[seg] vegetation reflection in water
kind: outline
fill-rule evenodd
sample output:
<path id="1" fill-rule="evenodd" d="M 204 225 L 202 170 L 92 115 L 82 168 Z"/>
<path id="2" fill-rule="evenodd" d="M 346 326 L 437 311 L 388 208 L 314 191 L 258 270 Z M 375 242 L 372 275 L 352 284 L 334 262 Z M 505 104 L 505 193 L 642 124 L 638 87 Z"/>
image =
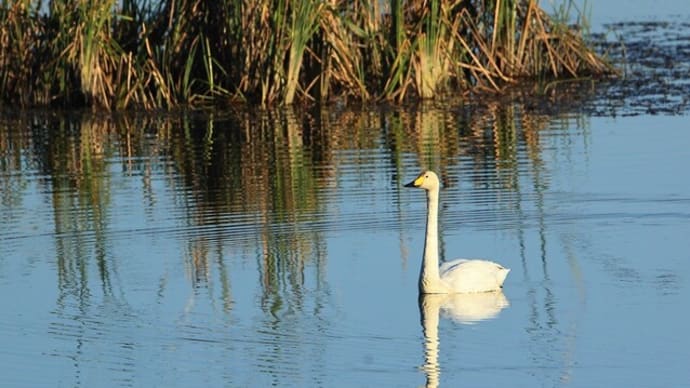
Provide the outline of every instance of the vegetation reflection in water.
<path id="1" fill-rule="evenodd" d="M 113 278 L 118 276 L 118 262 L 108 253 L 113 239 L 125 239 L 132 234 L 175 234 L 187 237 L 186 276 L 195 287 L 203 287 L 213 275 L 220 284 L 224 310 L 231 313 L 234 302 L 227 263 L 217 246 L 229 240 L 239 252 L 259 247 L 256 257 L 262 291 L 261 306 L 269 318 L 279 319 L 285 307 L 301 309 L 305 303 L 304 282 L 310 282 L 328 294 L 327 257 L 324 232 L 348 228 L 366 230 L 381 226 L 363 218 L 330 215 L 327 206 L 336 200 L 342 168 L 353 168 L 365 176 L 373 164 L 390 171 L 395 188 L 421 167 L 437 170 L 447 186 L 458 184 L 448 172 L 461 162 L 476 165 L 477 171 L 494 171 L 490 179 L 482 174 L 469 174 L 473 185 L 497 184 L 499 192 L 520 193 L 518 168 L 533 168 L 533 189 L 539 192 L 542 163 L 540 131 L 552 120 L 545 116 L 529 114 L 522 104 L 491 104 L 477 110 L 429 103 L 413 109 L 387 109 L 355 111 L 300 110 L 290 109 L 269 112 L 197 113 L 156 116 L 101 116 L 90 114 L 23 116 L 3 119 L 1 133 L 3 214 L 7 213 L 26 196 L 27 178 L 20 170 L 33 170 L 41 191 L 51 197 L 57 258 L 58 309 L 70 300 L 86 307 L 97 293 L 118 299 L 122 292 L 113 289 Z M 113 201 L 113 176 L 138 176 L 146 214 L 158 195 L 152 181 L 163 179 L 184 214 L 175 216 L 182 225 L 125 230 L 114 229 L 110 220 L 122 205 Z M 29 237 L 7 228 L 0 238 L 7 241 Z M 371 162 L 369 149 L 383 149 L 384 160 Z M 382 221 L 386 227 L 400 228 L 403 218 Z M 315 301 L 315 314 L 326 301 Z M 162 289 L 166 287 L 165 274 L 160 275 Z M 305 273 L 307 263 L 317 270 Z"/>

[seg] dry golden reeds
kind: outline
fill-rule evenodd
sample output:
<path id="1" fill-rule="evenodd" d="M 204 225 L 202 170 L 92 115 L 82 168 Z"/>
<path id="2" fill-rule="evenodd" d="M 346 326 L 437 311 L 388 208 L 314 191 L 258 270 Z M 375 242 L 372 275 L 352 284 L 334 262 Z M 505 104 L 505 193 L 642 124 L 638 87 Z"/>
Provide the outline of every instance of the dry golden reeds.
<path id="1" fill-rule="evenodd" d="M 347 99 L 365 101 L 373 99 L 403 100 L 409 97 L 433 98 L 448 92 L 461 92 L 475 88 L 497 90 L 522 78 L 571 77 L 607 74 L 614 69 L 587 45 L 582 34 L 549 17 L 534 0 L 430 0 L 426 1 L 328 0 L 226 0 L 211 2 L 199 0 L 162 1 L 140 0 L 90 0 L 38 1 L 2 1 L 0 8 L 0 83 L 2 103 L 22 105 L 83 105 L 108 109 L 144 108 L 148 109 L 244 102 L 268 105 Z"/>

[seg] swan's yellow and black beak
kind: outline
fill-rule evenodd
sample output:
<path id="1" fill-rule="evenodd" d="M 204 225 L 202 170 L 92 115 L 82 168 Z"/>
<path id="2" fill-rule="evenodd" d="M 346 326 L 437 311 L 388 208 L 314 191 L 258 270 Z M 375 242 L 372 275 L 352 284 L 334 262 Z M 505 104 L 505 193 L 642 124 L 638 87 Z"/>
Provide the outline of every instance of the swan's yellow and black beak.
<path id="1" fill-rule="evenodd" d="M 404 187 L 409 187 L 416 188 L 420 187 L 423 183 L 425 178 L 425 174 L 423 173 L 416 178 L 416 179 L 409 183 L 404 185 Z"/>

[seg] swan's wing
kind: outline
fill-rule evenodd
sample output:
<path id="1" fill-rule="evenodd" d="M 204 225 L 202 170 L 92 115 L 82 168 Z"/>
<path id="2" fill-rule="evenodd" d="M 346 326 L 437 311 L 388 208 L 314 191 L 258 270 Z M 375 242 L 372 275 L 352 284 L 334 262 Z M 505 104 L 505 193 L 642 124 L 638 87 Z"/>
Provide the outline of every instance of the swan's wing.
<path id="1" fill-rule="evenodd" d="M 482 259 L 455 259 L 450 261 L 442 263 L 439 268 L 441 273 L 448 271 L 452 271 L 456 270 L 461 267 L 474 268 L 478 270 L 485 270 L 483 271 L 492 270 L 499 271 L 506 270 L 506 268 L 499 264 L 488 260 Z"/>
<path id="2" fill-rule="evenodd" d="M 509 271 L 509 270 L 494 262 L 483 260 L 474 260 L 460 259 L 445 263 L 439 267 L 441 279 L 452 289 L 458 292 L 480 292 L 500 289 Z"/>
<path id="3" fill-rule="evenodd" d="M 444 262 L 440 265 L 439 269 L 441 274 L 442 273 L 451 271 L 455 268 L 466 262 L 470 261 L 470 259 L 455 259 L 450 261 Z"/>

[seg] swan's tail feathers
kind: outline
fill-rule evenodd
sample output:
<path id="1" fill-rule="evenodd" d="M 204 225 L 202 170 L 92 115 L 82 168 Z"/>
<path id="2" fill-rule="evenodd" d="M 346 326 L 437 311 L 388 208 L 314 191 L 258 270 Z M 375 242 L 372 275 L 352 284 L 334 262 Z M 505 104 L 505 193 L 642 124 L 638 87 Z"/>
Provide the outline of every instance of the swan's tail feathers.
<path id="1" fill-rule="evenodd" d="M 502 267 L 501 266 L 496 276 L 497 281 L 498 285 L 502 288 L 505 280 L 507 276 L 510 271 L 510 269 Z"/>

